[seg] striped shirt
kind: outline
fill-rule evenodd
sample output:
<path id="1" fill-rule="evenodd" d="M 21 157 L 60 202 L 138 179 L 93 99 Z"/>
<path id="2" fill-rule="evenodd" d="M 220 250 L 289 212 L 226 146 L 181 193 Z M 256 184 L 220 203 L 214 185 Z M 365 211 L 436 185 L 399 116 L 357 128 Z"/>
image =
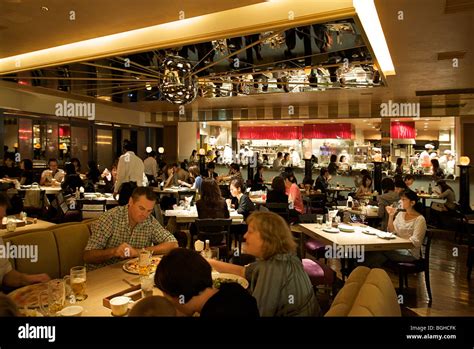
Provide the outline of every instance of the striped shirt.
<path id="1" fill-rule="evenodd" d="M 158 221 L 151 215 L 143 222 L 136 225 L 132 231 L 130 227 L 128 215 L 128 205 L 114 208 L 101 215 L 97 222 L 94 223 L 91 228 L 91 235 L 87 244 L 84 250 L 100 250 L 118 247 L 123 243 L 127 243 L 136 249 L 144 248 L 160 244 L 166 242 L 177 242 L 172 234 L 162 227 Z M 115 257 L 107 261 L 99 264 L 90 264 L 86 267 L 91 270 L 121 261 L 120 258 Z"/>

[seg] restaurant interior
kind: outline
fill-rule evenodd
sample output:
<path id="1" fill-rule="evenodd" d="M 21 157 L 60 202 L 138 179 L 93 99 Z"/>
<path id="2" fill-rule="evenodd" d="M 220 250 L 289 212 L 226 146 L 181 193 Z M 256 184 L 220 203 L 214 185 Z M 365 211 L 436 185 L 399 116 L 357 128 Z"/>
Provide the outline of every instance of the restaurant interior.
<path id="1" fill-rule="evenodd" d="M 0 71 L 0 188 L 7 201 L 0 231 L 0 251 L 25 246 L 37 246 L 37 260 L 0 255 L 1 308 L 11 306 L 14 310 L 0 309 L 0 316 L 62 316 L 146 316 L 143 309 L 156 309 L 154 316 L 171 316 L 167 307 L 182 317 L 207 292 L 224 293 L 226 283 L 238 283 L 256 304 L 258 316 L 296 316 L 465 317 L 474 315 L 474 286 L 471 275 L 474 258 L 474 173 L 469 161 L 474 161 L 474 45 L 472 39 L 474 2 L 453 0 L 241 0 L 209 0 L 172 2 L 103 0 L 88 4 L 80 2 L 0 0 Z M 179 303 L 166 280 L 165 267 L 172 265 L 173 254 L 208 260 L 214 284 L 191 300 Z M 307 303 L 299 309 L 291 302 L 269 310 L 276 284 L 259 282 L 258 273 L 272 272 L 295 292 L 308 287 L 318 310 L 310 314 Z M 254 235 L 279 252 L 286 233 L 290 237 L 285 255 L 297 272 L 288 274 L 278 252 L 256 251 Z M 215 295 L 193 315 L 244 316 L 228 305 L 218 314 Z M 226 215 L 212 211 L 206 188 L 215 184 Z M 153 204 L 142 221 L 134 225 L 132 209 L 142 199 Z M 113 250 L 115 264 L 106 262 L 92 245 Z M 146 234 L 153 229 L 153 243 L 143 247 L 133 234 Z M 9 284 L 13 271 L 30 282 Z M 54 287 L 62 288 L 63 300 L 55 301 Z M 133 250 L 133 255 L 116 252 L 124 244 Z M 123 232 L 119 212 L 129 212 Z M 283 202 L 271 201 L 282 187 Z M 231 293 L 218 299 L 232 303 Z M 80 279 L 84 289 L 72 287 Z M 149 187 L 146 193 L 133 188 Z M 385 263 L 374 263 L 382 255 Z"/>

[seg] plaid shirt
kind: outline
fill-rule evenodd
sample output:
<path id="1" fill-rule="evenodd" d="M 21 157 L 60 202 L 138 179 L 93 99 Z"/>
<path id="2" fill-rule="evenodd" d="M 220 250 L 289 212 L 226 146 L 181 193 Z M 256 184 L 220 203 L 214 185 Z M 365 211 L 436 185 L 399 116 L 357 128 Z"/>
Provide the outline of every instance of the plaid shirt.
<path id="1" fill-rule="evenodd" d="M 100 250 L 118 247 L 123 243 L 127 243 L 137 249 L 148 247 L 166 242 L 177 242 L 172 234 L 162 227 L 158 221 L 151 215 L 143 222 L 136 225 L 133 230 L 130 229 L 128 215 L 128 205 L 114 208 L 101 215 L 97 222 L 94 223 L 91 228 L 91 235 L 84 250 Z M 91 270 L 121 261 L 122 259 L 115 257 L 103 263 L 87 265 L 88 270 Z"/>

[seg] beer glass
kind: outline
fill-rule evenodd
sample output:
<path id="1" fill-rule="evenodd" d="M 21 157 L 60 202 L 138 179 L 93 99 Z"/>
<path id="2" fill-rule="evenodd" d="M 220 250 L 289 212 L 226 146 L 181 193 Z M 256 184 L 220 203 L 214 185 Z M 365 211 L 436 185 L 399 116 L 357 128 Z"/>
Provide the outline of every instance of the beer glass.
<path id="1" fill-rule="evenodd" d="M 66 281 L 62 279 L 53 279 L 48 282 L 48 287 L 47 291 L 41 292 L 38 297 L 40 308 L 42 313 L 47 316 L 56 316 L 58 312 L 62 310 L 65 304 L 66 294 Z M 46 303 L 43 302 L 46 298 Z"/>
<path id="2" fill-rule="evenodd" d="M 85 300 L 87 298 L 86 289 L 86 266 L 77 266 L 70 269 L 70 282 L 71 288 L 76 300 L 79 301 Z"/>

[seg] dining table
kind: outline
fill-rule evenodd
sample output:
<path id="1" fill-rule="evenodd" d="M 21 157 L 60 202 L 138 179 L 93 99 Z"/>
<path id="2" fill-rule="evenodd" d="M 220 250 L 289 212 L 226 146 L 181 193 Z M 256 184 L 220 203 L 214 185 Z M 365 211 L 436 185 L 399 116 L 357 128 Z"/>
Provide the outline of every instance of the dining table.
<path id="1" fill-rule="evenodd" d="M 192 223 L 198 218 L 198 214 L 195 206 L 191 206 L 189 209 L 179 208 L 171 210 L 165 210 L 165 217 L 175 217 L 178 224 L 185 223 Z M 236 212 L 235 209 L 231 209 L 229 213 L 230 213 L 230 218 L 232 218 L 232 224 L 241 224 L 244 219 L 243 215 Z"/>
<path id="2" fill-rule="evenodd" d="M 133 285 L 140 285 L 140 280 L 138 275 L 125 272 L 122 265 L 127 261 L 123 261 L 115 264 L 109 265 L 86 273 L 86 291 L 87 297 L 85 300 L 76 302 L 75 305 L 83 306 L 84 310 L 82 316 L 102 316 L 109 317 L 113 316 L 110 309 L 103 305 L 104 299 L 128 289 Z M 153 295 L 164 295 L 158 288 L 154 287 L 153 290 Z"/>
<path id="3" fill-rule="evenodd" d="M 5 228 L 4 229 L 0 229 L 0 237 L 7 235 L 19 233 L 23 233 L 33 231 L 46 229 L 54 226 L 57 224 L 39 219 L 33 218 L 27 218 L 27 222 L 22 224 L 20 227 L 18 224 L 14 231 L 10 232 Z M 17 221 L 20 223 L 20 220 Z"/>
<path id="4" fill-rule="evenodd" d="M 323 242 L 330 245 L 343 246 L 363 246 L 365 251 L 384 251 L 400 249 L 408 249 L 413 248 L 412 242 L 408 239 L 402 238 L 395 235 L 394 238 L 388 239 L 379 237 L 379 236 L 384 236 L 386 232 L 383 232 L 375 228 L 361 224 L 354 223 L 350 225 L 354 228 L 354 232 L 345 232 L 341 231 L 335 232 L 329 232 L 322 230 L 325 229 L 323 225 L 314 223 L 307 224 L 299 224 L 303 233 L 309 237 Z"/>

